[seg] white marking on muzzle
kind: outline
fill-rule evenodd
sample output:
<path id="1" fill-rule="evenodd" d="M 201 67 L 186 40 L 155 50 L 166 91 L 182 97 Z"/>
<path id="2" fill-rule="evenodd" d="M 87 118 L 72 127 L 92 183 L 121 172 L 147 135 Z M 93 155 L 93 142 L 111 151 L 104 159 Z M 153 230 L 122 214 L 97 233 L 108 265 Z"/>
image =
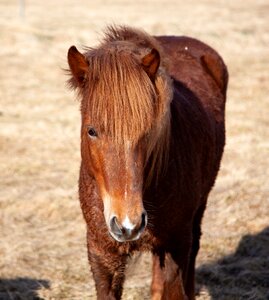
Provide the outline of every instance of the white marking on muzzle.
<path id="1" fill-rule="evenodd" d="M 128 216 L 126 216 L 122 223 L 122 225 L 125 229 L 132 230 L 134 229 L 136 225 L 131 222 Z"/>
<path id="2" fill-rule="evenodd" d="M 112 200 L 111 196 L 107 193 L 105 193 L 103 197 L 104 210 L 104 214 L 105 220 L 108 226 L 109 226 L 111 211 L 111 204 Z"/>

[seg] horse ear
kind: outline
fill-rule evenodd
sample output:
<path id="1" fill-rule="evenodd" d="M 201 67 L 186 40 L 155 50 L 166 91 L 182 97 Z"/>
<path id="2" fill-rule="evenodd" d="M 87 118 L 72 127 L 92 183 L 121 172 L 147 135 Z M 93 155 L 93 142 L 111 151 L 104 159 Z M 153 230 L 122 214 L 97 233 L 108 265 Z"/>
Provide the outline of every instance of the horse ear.
<path id="1" fill-rule="evenodd" d="M 89 64 L 85 56 L 79 52 L 75 46 L 71 46 L 68 51 L 68 55 L 67 55 L 69 67 L 74 79 L 75 86 L 80 86 L 82 87 L 85 82 L 87 75 Z"/>
<path id="2" fill-rule="evenodd" d="M 154 80 L 160 64 L 160 56 L 159 52 L 155 49 L 153 48 L 150 53 L 149 53 L 142 58 L 142 65 L 144 69 L 152 81 Z"/>

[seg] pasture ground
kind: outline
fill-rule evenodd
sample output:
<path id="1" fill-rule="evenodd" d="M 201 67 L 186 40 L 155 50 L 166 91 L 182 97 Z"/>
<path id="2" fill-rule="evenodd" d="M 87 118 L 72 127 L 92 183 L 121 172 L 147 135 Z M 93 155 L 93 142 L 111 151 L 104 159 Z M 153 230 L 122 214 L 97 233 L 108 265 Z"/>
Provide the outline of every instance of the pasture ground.
<path id="1" fill-rule="evenodd" d="M 214 189 L 210 196 L 208 207 L 204 218 L 202 243 L 197 264 L 197 299 L 216 299 L 220 300 L 245 299 L 268 299 L 269 283 L 269 125 L 269 47 L 269 4 L 267 0 L 250 1 L 219 0 L 184 1 L 146 0 L 66 1 L 40 0 L 26 1 L 25 20 L 19 18 L 18 0 L 1 0 L 0 5 L 0 214 L 0 299 L 95 299 L 95 292 L 88 266 L 85 241 L 85 227 L 80 210 L 77 193 L 77 186 L 79 163 L 79 134 L 80 128 L 79 103 L 73 100 L 75 95 L 65 88 L 66 77 L 61 69 L 67 67 L 66 60 L 67 49 L 74 44 L 78 46 L 96 44 L 103 28 L 112 22 L 136 26 L 156 35 L 160 34 L 189 35 L 207 42 L 220 52 L 229 68 L 230 78 L 227 107 L 227 143 L 220 173 Z M 136 264 L 130 263 L 123 299 L 149 299 L 150 271 L 150 256 L 135 257 Z"/>

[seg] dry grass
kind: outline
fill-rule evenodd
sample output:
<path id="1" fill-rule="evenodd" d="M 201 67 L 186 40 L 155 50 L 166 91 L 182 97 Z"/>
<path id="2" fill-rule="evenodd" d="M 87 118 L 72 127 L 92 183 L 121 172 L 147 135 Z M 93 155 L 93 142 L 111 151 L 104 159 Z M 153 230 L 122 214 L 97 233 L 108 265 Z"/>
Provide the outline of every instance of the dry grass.
<path id="1" fill-rule="evenodd" d="M 18 14 L 18 1 L 1 0 L 0 5 L 0 123 L 0 230 L 1 234 L 0 251 L 0 299 L 95 299 L 93 285 L 88 268 L 85 241 L 85 228 L 77 199 L 77 183 L 79 163 L 79 104 L 73 101 L 74 96 L 65 89 L 65 76 L 61 69 L 66 67 L 66 51 L 70 45 L 92 45 L 97 42 L 98 32 L 112 22 L 137 26 L 155 34 L 182 34 L 194 36 L 212 45 L 222 54 L 229 68 L 230 80 L 227 109 L 227 144 L 220 175 L 211 196 L 204 221 L 202 245 L 197 264 L 198 299 L 268 299 L 269 281 L 269 230 L 269 132 L 268 128 L 269 60 L 268 52 L 269 38 L 269 6 L 267 0 L 255 1 L 215 1 L 211 0 L 193 1 L 137 0 L 77 1 L 73 0 L 57 1 L 27 1 L 25 21 L 20 20 Z M 130 265 L 123 299 L 149 299 L 150 261 L 149 256 L 142 256 L 136 266 Z"/>

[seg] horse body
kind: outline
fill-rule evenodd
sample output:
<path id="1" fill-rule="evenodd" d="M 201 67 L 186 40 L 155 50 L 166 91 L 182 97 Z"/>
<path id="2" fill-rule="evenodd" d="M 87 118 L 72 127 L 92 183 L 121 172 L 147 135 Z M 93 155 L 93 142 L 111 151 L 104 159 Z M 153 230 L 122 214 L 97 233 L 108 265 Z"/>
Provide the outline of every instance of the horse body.
<path id="1" fill-rule="evenodd" d="M 201 231 L 200 226 L 208 195 L 217 175 L 225 141 L 224 113 L 228 76 L 226 68 L 220 56 L 208 46 L 196 40 L 185 37 L 159 37 L 153 38 L 141 32 L 128 28 L 110 29 L 105 42 L 98 50 L 90 50 L 83 55 L 73 49 L 68 56 L 70 68 L 73 76 L 71 80 L 72 85 L 78 88 L 82 98 L 82 159 L 80 173 L 79 190 L 81 206 L 87 226 L 87 238 L 89 258 L 96 286 L 98 299 L 120 299 L 124 280 L 124 270 L 127 259 L 135 251 L 151 251 L 153 255 L 152 299 L 194 299 L 194 278 L 195 258 L 198 251 Z M 119 127 L 114 123 L 111 130 L 104 124 L 97 129 L 109 133 L 98 146 L 96 140 L 98 136 L 91 126 L 90 136 L 93 132 L 90 143 L 85 136 L 84 127 L 96 122 L 95 116 L 89 116 L 89 111 L 97 106 L 89 108 L 93 93 L 89 93 L 90 85 L 101 80 L 95 71 L 94 77 L 90 77 L 89 70 L 94 63 L 91 57 L 96 57 L 103 48 L 108 49 L 104 56 L 116 52 L 134 55 L 136 61 L 141 61 L 142 73 L 137 77 L 147 75 L 146 84 L 152 86 L 155 91 L 149 91 L 152 106 L 145 115 L 141 108 L 125 107 L 123 102 L 122 115 L 128 110 L 130 121 L 136 122 L 135 110 L 145 118 L 139 122 L 145 134 L 130 135 L 122 122 Z M 122 81 L 128 76 L 117 67 L 118 72 Z M 138 101 L 139 97 L 131 96 L 132 101 Z M 135 124 L 127 126 L 133 126 L 132 132 L 136 131 Z M 152 119 L 147 124 L 148 114 Z M 123 132 L 117 137 L 118 130 Z M 113 107 L 113 114 L 118 114 Z M 127 141 L 121 141 L 125 136 Z M 125 95 L 122 88 L 120 93 Z M 120 88 L 113 85 L 113 89 Z M 109 169 L 113 170 L 111 175 Z"/>

